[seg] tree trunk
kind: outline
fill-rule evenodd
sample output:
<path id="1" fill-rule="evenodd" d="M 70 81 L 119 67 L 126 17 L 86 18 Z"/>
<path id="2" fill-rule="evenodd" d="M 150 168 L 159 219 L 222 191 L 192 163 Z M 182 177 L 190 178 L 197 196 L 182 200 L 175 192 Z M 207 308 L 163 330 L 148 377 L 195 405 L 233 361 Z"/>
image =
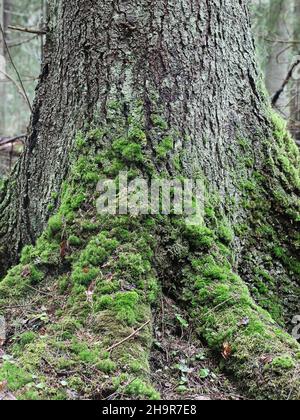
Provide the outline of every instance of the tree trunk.
<path id="1" fill-rule="evenodd" d="M 18 360 L 24 376 L 29 372 L 39 376 L 45 374 L 44 357 L 53 365 L 53 345 L 57 334 L 64 342 L 60 352 L 71 352 L 92 365 L 97 352 L 102 398 L 109 391 L 153 398 L 159 397 L 151 386 L 148 360 L 151 349 L 151 308 L 162 292 L 170 295 L 188 312 L 196 334 L 206 340 L 212 349 L 223 355 L 225 368 L 231 371 L 249 394 L 258 398 L 299 398 L 298 359 L 300 346 L 283 330 L 299 305 L 299 270 L 296 228 L 299 224 L 299 153 L 280 119 L 271 112 L 258 78 L 248 10 L 244 1 L 221 0 L 133 1 L 113 2 L 109 1 L 85 2 L 52 1 L 44 60 L 24 155 L 1 193 L 1 216 L 0 229 L 3 269 L 16 260 L 24 244 L 37 244 L 23 250 L 20 264 L 9 271 L 0 286 L 3 306 L 20 299 L 37 283 L 50 288 L 55 300 L 64 306 L 64 314 L 51 314 L 55 326 L 46 326 L 47 339 L 37 337 L 35 345 L 29 343 Z M 188 225 L 183 217 L 166 216 L 114 217 L 97 216 L 95 206 L 97 181 L 105 176 L 117 178 L 119 170 L 128 170 L 131 176 L 201 179 L 205 187 L 205 212 L 195 225 Z M 97 336 L 98 346 L 87 348 L 87 341 L 77 342 L 82 335 Z M 134 341 L 124 340 L 134 332 L 133 328 L 142 330 Z M 26 386 L 16 386 L 21 397 L 27 398 Z M 54 397 L 48 389 L 39 393 L 45 398 Z M 68 341 L 72 335 L 76 336 L 77 347 Z M 101 372 L 110 372 L 109 379 L 103 379 Z M 28 357 L 33 351 L 37 358 Z M 38 301 L 47 306 L 43 298 Z"/>
<path id="2" fill-rule="evenodd" d="M 300 83 L 299 70 L 297 70 L 296 74 L 294 74 L 292 85 L 291 94 L 291 120 L 292 118 L 291 124 L 296 138 L 299 140 L 300 134 Z M 299 2 L 295 1 L 294 3 L 294 7 L 293 36 L 296 41 L 300 39 L 300 30 L 299 26 L 300 8 Z M 295 44 L 294 49 L 293 47 L 293 52 L 295 59 L 299 58 L 299 44 Z"/>
<path id="3" fill-rule="evenodd" d="M 279 2 L 270 2 L 270 15 L 275 22 L 272 33 L 271 33 L 270 37 L 280 41 L 279 43 L 275 41 L 267 64 L 266 73 L 266 87 L 271 97 L 273 97 L 281 88 L 285 80 L 290 69 L 291 54 L 291 48 L 281 42 L 284 41 L 289 41 L 291 37 L 289 28 L 292 24 L 293 10 L 292 3 L 288 0 L 280 0 Z M 279 109 L 282 114 L 289 118 L 290 114 L 289 103 L 290 105 L 290 98 L 289 93 L 285 90 L 281 95 L 276 105 L 277 109 Z"/>
<path id="4" fill-rule="evenodd" d="M 5 132 L 5 109 L 4 105 L 5 101 L 3 100 L 5 97 L 5 82 L 6 78 L 4 74 L 6 69 L 5 48 L 3 37 L 1 32 L 0 41 L 0 96 L 1 100 L 0 107 L 0 135 L 4 136 Z M 5 31 L 4 18 L 4 4 L 5 6 L 4 0 L 0 0 L 0 22 L 1 26 Z"/>

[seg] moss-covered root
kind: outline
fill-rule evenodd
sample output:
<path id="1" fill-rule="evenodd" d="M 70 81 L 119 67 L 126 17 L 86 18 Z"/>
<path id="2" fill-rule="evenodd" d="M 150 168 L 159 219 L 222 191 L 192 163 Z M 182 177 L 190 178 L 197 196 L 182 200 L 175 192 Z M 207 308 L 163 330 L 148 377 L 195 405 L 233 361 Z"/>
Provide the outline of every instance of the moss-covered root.
<path id="1" fill-rule="evenodd" d="M 72 232 L 79 227 L 74 224 L 64 232 L 68 236 L 66 252 L 64 242 L 60 243 L 62 226 L 58 217 L 50 218 L 48 228 L 34 247 L 24 247 L 19 265 L 11 269 L 0 283 L 0 314 L 4 314 L 8 320 L 16 314 L 3 313 L 1 309 L 25 298 L 31 302 L 37 299 L 43 309 L 35 309 L 38 313 L 43 312 L 48 321 L 38 330 L 16 333 L 6 351 L 12 359 L 0 365 L 0 381 L 7 382 L 9 390 L 21 399 L 54 399 L 85 398 L 105 398 L 113 394 L 118 398 L 125 396 L 136 399 L 142 398 L 157 399 L 159 395 L 151 385 L 149 359 L 152 342 L 152 321 L 151 304 L 156 300 L 159 289 L 151 262 L 152 256 L 150 244 L 153 239 L 149 231 L 136 222 L 135 228 L 131 229 L 126 218 L 115 220 L 116 228 L 109 219 L 101 221 L 107 230 L 100 233 L 88 232 L 82 236 L 84 240 L 78 241 Z M 38 292 L 49 285 L 54 293 L 42 295 Z M 93 230 L 98 230 L 98 226 L 92 226 Z"/>
<path id="2" fill-rule="evenodd" d="M 300 399 L 300 345 L 288 334 L 280 328 L 266 311 L 257 306 L 251 297 L 247 287 L 241 278 L 232 272 L 231 267 L 218 263 L 216 257 L 210 256 L 199 259 L 194 259 L 184 273 L 185 288 L 184 299 L 192 303 L 191 314 L 195 320 L 197 331 L 201 336 L 205 338 L 211 348 L 217 351 L 222 357 L 222 364 L 225 370 L 233 374 L 248 394 L 257 399 L 280 400 L 291 399 L 296 400 Z"/>

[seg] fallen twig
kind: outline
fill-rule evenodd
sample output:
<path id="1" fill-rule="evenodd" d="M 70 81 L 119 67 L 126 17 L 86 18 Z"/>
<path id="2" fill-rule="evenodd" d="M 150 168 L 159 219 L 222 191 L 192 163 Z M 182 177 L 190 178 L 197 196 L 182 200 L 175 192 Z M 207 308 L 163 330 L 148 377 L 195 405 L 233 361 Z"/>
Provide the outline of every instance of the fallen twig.
<path id="1" fill-rule="evenodd" d="M 121 345 L 125 342 L 136 336 L 138 333 L 150 323 L 150 320 L 149 320 L 145 323 L 135 331 L 127 337 L 122 340 L 119 342 L 113 345 L 106 350 L 106 352 L 110 353 L 112 350 Z"/>

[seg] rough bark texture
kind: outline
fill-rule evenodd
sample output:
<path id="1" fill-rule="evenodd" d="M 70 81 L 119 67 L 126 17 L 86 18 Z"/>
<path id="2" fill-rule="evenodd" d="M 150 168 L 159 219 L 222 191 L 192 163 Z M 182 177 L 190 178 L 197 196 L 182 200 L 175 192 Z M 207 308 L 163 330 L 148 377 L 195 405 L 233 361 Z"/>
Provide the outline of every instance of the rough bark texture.
<path id="1" fill-rule="evenodd" d="M 101 352 L 128 335 L 130 327 L 138 328 L 151 317 L 151 305 L 161 289 L 187 308 L 197 334 L 204 338 L 212 349 L 226 356 L 226 366 L 250 394 L 260 398 L 299 398 L 299 345 L 280 328 L 286 326 L 299 305 L 299 264 L 297 259 L 299 215 L 299 153 L 283 124 L 270 110 L 259 85 L 246 1 L 217 0 L 115 1 L 52 1 L 44 65 L 38 89 L 25 152 L 11 180 L 6 183 L 1 193 L 1 211 L 0 234 L 4 267 L 16 259 L 23 245 L 34 242 L 41 234 L 36 247 L 23 250 L 21 264 L 11 269 L 0 285 L 0 303 L 21 298 L 32 283 L 45 281 L 53 285 L 53 292 L 63 288 L 74 331 L 74 317 L 80 313 L 84 334 L 101 336 Z M 186 176 L 203 179 L 207 190 L 205 226 L 189 227 L 171 217 L 146 219 L 114 218 L 97 220 L 94 203 L 96 174 L 116 176 L 115 168 L 127 168 L 141 174 L 170 177 Z M 132 376 L 125 379 L 127 394 L 157 398 L 155 391 L 146 386 L 150 380 L 148 359 L 151 346 L 150 328 L 148 323 L 147 328 L 134 345 L 121 346 L 114 356 L 115 370 L 133 373 L 132 363 L 138 363 L 137 375 L 139 386 L 131 386 Z M 53 354 L 57 329 L 47 327 L 48 336 L 18 358 L 21 368 L 37 374 L 43 369 L 37 347 Z M 82 156 L 70 166 L 71 152 L 75 144 Z M 57 327 L 65 331 L 66 313 L 56 316 Z M 32 350 L 36 355 L 36 364 L 27 359 Z M 94 299 L 95 308 L 86 301 L 86 294 Z M 49 215 L 59 209 L 45 230 Z M 127 352 L 130 357 L 130 367 L 124 361 Z M 60 195 L 62 180 L 68 183 Z M 68 341 L 64 348 L 73 351 Z M 23 386 L 17 387 L 25 398 Z M 84 131 L 75 141 L 78 130 Z"/>
<path id="2" fill-rule="evenodd" d="M 120 100 L 124 103 L 124 115 L 128 112 L 134 99 L 142 99 L 149 121 L 152 113 L 158 112 L 178 134 L 175 147 L 177 151 L 185 150 L 184 167 L 187 173 L 202 168 L 212 183 L 223 193 L 235 194 L 231 180 L 230 172 L 236 165 L 235 138 L 240 137 L 249 138 L 255 145 L 257 128 L 264 119 L 261 115 L 261 100 L 255 84 L 257 76 L 254 64 L 254 51 L 249 25 L 249 16 L 245 3 L 192 1 L 143 2 L 78 2 L 72 3 L 52 1 L 52 14 L 46 46 L 45 59 L 39 84 L 25 153 L 16 171 L 17 185 L 1 201 L 1 228 L 3 243 L 9 238 L 10 250 L 14 261 L 24 243 L 33 242 L 42 231 L 49 216 L 48 206 L 53 191 L 58 191 L 68 169 L 69 151 L 76 131 L 82 129 L 93 121 L 104 121 L 107 113 L 106 105 L 109 101 Z M 153 148 L 157 139 L 149 136 L 149 148 Z"/>

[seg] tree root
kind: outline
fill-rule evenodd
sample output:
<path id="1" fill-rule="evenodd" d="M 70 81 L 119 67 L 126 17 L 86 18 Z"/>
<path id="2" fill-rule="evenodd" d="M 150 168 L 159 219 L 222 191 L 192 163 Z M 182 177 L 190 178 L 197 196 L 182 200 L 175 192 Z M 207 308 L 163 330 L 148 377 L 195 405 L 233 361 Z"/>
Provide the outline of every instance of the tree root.
<path id="1" fill-rule="evenodd" d="M 252 299 L 246 285 L 241 278 L 222 265 L 215 262 L 208 258 L 193 261 L 192 266 L 186 267 L 185 271 L 185 289 L 184 293 L 186 306 L 191 308 L 190 313 L 199 336 L 204 338 L 211 349 L 221 356 L 223 360 L 221 364 L 224 370 L 234 376 L 243 391 L 251 397 L 258 399 L 284 400 L 291 399 L 298 400 L 300 396 L 300 345 L 273 320 L 269 313 L 259 307 Z"/>

